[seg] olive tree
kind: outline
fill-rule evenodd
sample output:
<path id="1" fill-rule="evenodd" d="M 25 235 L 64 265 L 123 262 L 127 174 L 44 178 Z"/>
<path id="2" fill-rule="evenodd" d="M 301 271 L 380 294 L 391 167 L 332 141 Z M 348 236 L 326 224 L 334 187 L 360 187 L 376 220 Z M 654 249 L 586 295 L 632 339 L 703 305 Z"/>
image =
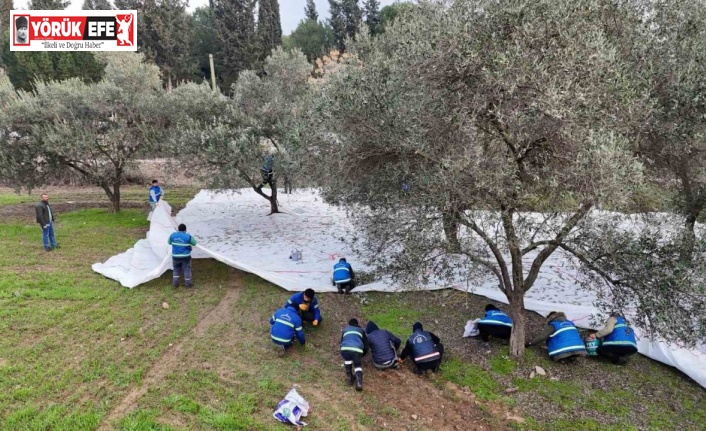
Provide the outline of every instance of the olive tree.
<path id="1" fill-rule="evenodd" d="M 174 115 L 184 117 L 175 139 L 175 148 L 180 160 L 192 170 L 199 173 L 213 188 L 230 189 L 244 184 L 269 201 L 271 213 L 279 212 L 277 197 L 277 182 L 282 177 L 290 181 L 301 149 L 304 122 L 313 90 L 309 82 L 312 67 L 299 50 L 287 51 L 277 47 L 265 62 L 263 76 L 259 76 L 253 71 L 242 72 L 233 87 L 233 99 L 227 99 L 208 91 L 207 87 L 185 86 L 171 96 Z M 272 187 L 269 195 L 259 188 L 261 167 L 267 155 L 274 156 Z M 205 109 L 193 109 L 193 102 Z"/>
<path id="2" fill-rule="evenodd" d="M 87 181 L 102 188 L 110 200 L 114 212 L 120 211 L 120 188 L 127 170 L 139 155 L 151 152 L 168 124 L 168 119 L 163 115 L 162 92 L 158 67 L 145 63 L 142 54 L 103 54 L 101 58 L 106 64 L 104 80 L 94 84 L 86 84 L 76 78 L 61 82 L 38 83 L 33 92 L 20 91 L 15 98 L 3 107 L 7 133 L 0 151 L 0 160 L 9 174 L 3 179 L 18 188 L 31 188 L 45 183 L 48 175 L 63 170 L 69 170 L 79 174 Z"/>
<path id="3" fill-rule="evenodd" d="M 524 354 L 525 332 L 524 296 L 534 285 L 546 260 L 561 246 L 573 240 L 589 227 L 588 215 L 599 205 L 629 209 L 639 197 L 644 181 L 643 166 L 634 155 L 631 139 L 649 119 L 653 105 L 633 84 L 631 65 L 619 54 L 619 45 L 606 22 L 636 23 L 631 11 L 602 1 L 458 0 L 451 2 L 424 2 L 374 40 L 362 35 L 350 50 L 361 60 L 331 77 L 321 96 L 320 138 L 327 140 L 321 163 L 329 172 L 324 185 L 328 200 L 345 206 L 363 232 L 371 262 L 402 282 L 454 281 L 463 276 L 474 282 L 491 275 L 507 298 L 514 323 L 510 344 L 510 355 L 520 358 Z"/>

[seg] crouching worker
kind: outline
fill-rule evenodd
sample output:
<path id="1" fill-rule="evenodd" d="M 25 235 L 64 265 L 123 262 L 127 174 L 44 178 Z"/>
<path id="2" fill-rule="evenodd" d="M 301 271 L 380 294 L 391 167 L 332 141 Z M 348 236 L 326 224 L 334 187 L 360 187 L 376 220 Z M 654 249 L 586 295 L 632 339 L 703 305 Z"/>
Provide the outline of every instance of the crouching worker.
<path id="1" fill-rule="evenodd" d="M 293 306 L 303 321 L 310 322 L 316 327 L 322 320 L 318 302 L 313 289 L 307 289 L 303 292 L 299 292 L 291 296 L 285 305 Z"/>
<path id="2" fill-rule="evenodd" d="M 405 347 L 400 356 L 400 362 L 403 362 L 408 356 L 412 356 L 412 361 L 415 366 L 415 373 L 420 374 L 424 374 L 427 370 L 438 371 L 444 352 L 444 346 L 440 341 L 439 337 L 432 333 L 424 330 L 422 323 L 416 321 L 413 325 L 413 333 L 407 341 Z"/>
<path id="3" fill-rule="evenodd" d="M 488 342 L 491 336 L 502 339 L 507 340 L 510 338 L 512 329 L 512 321 L 508 315 L 492 304 L 488 304 L 485 308 L 485 315 L 478 323 L 478 328 L 482 341 Z"/>
<path id="4" fill-rule="evenodd" d="M 550 358 L 555 361 L 570 362 L 574 362 L 578 357 L 587 355 L 587 350 L 579 332 L 574 323 L 567 319 L 565 313 L 553 311 L 546 317 L 547 326 L 544 332 L 536 337 L 528 343 L 526 343 L 526 347 L 537 345 L 542 342 L 546 341 Z"/>
<path id="5" fill-rule="evenodd" d="M 301 345 L 305 345 L 305 336 L 303 330 L 301 319 L 294 307 L 290 305 L 286 306 L 276 311 L 270 319 L 271 331 L 271 339 L 276 345 L 281 347 L 281 351 L 277 353 L 282 356 L 293 344 L 295 335 Z"/>
<path id="6" fill-rule="evenodd" d="M 387 330 L 379 329 L 377 325 L 372 321 L 368 321 L 366 328 L 366 332 L 372 356 L 373 365 L 378 369 L 396 368 L 398 361 L 397 352 L 401 345 L 401 340 Z"/>
<path id="7" fill-rule="evenodd" d="M 356 319 L 350 319 L 347 326 L 343 328 L 340 345 L 340 350 L 344 363 L 345 370 L 349 385 L 355 384 L 355 390 L 362 391 L 363 383 L 362 357 L 367 354 L 369 347 L 368 340 L 365 333 Z"/>
<path id="8" fill-rule="evenodd" d="M 638 351 L 636 342 L 636 338 L 634 333 L 623 316 L 616 312 L 610 314 L 603 329 L 594 334 L 589 335 L 588 340 L 601 339 L 601 343 L 597 349 L 598 355 L 608 358 L 613 364 L 624 365 L 628 363 L 628 357 L 634 354 Z"/>
<path id="9" fill-rule="evenodd" d="M 349 294 L 351 290 L 355 287 L 354 280 L 354 273 L 352 268 L 345 258 L 340 258 L 339 262 L 334 265 L 333 270 L 333 283 L 337 288 L 339 293 Z"/>

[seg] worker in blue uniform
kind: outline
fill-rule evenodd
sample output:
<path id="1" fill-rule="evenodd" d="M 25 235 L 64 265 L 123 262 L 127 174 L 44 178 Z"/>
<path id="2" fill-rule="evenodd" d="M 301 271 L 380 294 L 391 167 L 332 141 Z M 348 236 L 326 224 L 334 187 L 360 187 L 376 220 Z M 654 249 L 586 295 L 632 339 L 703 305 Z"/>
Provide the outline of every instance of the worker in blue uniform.
<path id="1" fill-rule="evenodd" d="M 351 265 L 347 262 L 346 258 L 340 258 L 338 263 L 335 264 L 333 268 L 333 274 L 332 279 L 333 285 L 337 287 L 339 293 L 349 294 L 351 290 L 355 287 L 355 276 Z"/>
<path id="2" fill-rule="evenodd" d="M 344 366 L 347 378 L 348 384 L 351 385 L 355 384 L 355 389 L 362 392 L 363 386 L 363 380 L 362 357 L 366 355 L 369 349 L 368 339 L 365 332 L 360 326 L 356 318 L 349 320 L 348 325 L 343 328 L 340 343 L 340 352 L 344 362 Z"/>
<path id="3" fill-rule="evenodd" d="M 296 293 L 290 297 L 286 304 L 287 305 L 293 305 L 303 321 L 310 322 L 315 326 L 322 322 L 321 312 L 319 306 L 318 299 L 316 298 L 314 290 L 309 288 L 302 292 Z"/>
<path id="4" fill-rule="evenodd" d="M 276 311 L 270 319 L 271 331 L 270 333 L 272 341 L 281 348 L 282 355 L 293 345 L 295 337 L 301 345 L 305 345 L 306 341 L 303 329 L 302 321 L 294 306 L 288 304 Z"/>
<path id="5" fill-rule="evenodd" d="M 488 342 L 491 336 L 497 338 L 508 340 L 510 338 L 512 329 L 512 320 L 507 314 L 492 304 L 487 304 L 485 308 L 485 315 L 478 323 L 478 328 L 482 341 Z"/>
<path id="6" fill-rule="evenodd" d="M 545 331 L 526 344 L 527 347 L 539 344 L 546 341 L 549 356 L 553 361 L 570 362 L 574 362 L 577 358 L 588 354 L 584 343 L 579 332 L 574 323 L 567 319 L 566 315 L 562 312 L 553 311 L 546 318 L 547 325 Z"/>
<path id="7" fill-rule="evenodd" d="M 629 355 L 630 356 L 638 352 L 635 334 L 624 317 L 619 312 L 613 312 L 610 315 L 603 329 L 589 336 L 590 340 L 600 339 L 602 341 L 597 349 L 598 355 L 608 358 L 613 363 L 619 365 L 627 364 Z"/>

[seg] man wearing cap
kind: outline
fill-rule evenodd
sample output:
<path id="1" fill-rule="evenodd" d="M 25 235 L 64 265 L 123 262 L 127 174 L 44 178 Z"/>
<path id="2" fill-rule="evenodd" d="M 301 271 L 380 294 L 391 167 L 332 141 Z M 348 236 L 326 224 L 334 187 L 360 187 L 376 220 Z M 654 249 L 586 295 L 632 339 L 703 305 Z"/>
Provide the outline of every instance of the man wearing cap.
<path id="1" fill-rule="evenodd" d="M 368 339 L 370 349 L 372 353 L 372 362 L 375 368 L 382 370 L 390 368 L 397 368 L 398 358 L 397 352 L 401 345 L 401 340 L 389 331 L 380 328 L 372 321 L 368 321 L 366 328 L 366 332 Z"/>
<path id="2" fill-rule="evenodd" d="M 15 44 L 29 44 L 28 37 L 28 18 L 24 16 L 20 16 L 15 19 L 15 25 L 16 29 L 15 34 Z"/>

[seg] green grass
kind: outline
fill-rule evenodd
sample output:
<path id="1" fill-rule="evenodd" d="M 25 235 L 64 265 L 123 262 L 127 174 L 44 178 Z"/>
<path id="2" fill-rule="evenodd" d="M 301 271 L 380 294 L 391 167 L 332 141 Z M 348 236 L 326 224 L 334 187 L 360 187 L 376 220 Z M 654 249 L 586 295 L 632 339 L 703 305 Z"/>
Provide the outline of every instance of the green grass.
<path id="1" fill-rule="evenodd" d="M 268 334 L 270 313 L 284 303 L 289 293 L 253 276 L 245 275 L 238 299 L 224 321 L 215 322 L 200 338 L 193 335 L 193 329 L 224 297 L 234 282 L 231 268 L 211 260 L 194 261 L 197 290 L 172 289 L 167 275 L 132 290 L 94 273 L 89 266 L 130 248 L 148 229 L 145 210 L 127 209 L 115 215 L 102 208 L 57 214 L 56 236 L 62 248 L 48 254 L 41 249 L 41 232 L 32 221 L 0 220 L 0 335 L 0 430 L 94 430 L 130 390 L 144 386 L 151 367 L 177 343 L 182 343 L 178 366 L 155 384 L 151 383 L 138 408 L 113 422 L 114 430 L 290 430 L 272 419 L 273 408 L 293 386 L 314 405 L 314 413 L 306 420 L 312 429 L 348 430 L 359 426 L 377 430 L 381 422 L 404 424 L 414 430 L 422 425 L 409 422 L 409 412 L 370 390 L 361 397 L 345 385 L 336 343 L 341 330 L 333 318 L 316 328 L 306 327 L 307 347 L 297 346 L 288 358 L 275 358 Z M 632 359 L 638 366 L 617 367 L 597 363 L 585 377 L 564 379 L 527 378 L 525 370 L 540 364 L 553 376 L 563 367 L 547 360 L 541 350 L 529 350 L 523 364 L 507 359 L 507 348 L 494 346 L 494 352 L 484 364 L 462 361 L 452 349 L 441 368 L 440 387 L 446 380 L 471 389 L 481 402 L 501 403 L 521 410 L 527 397 L 560 411 L 557 417 L 534 416 L 530 410 L 522 413 L 527 422 L 514 428 L 530 430 L 635 430 L 699 430 L 706 421 L 706 398 L 703 391 L 674 370 L 643 358 Z M 419 301 L 419 295 L 370 293 L 366 304 L 359 307 L 358 300 L 345 303 L 342 314 L 353 313 L 364 320 L 372 320 L 404 339 L 417 319 L 423 321 L 429 329 L 445 330 L 432 320 L 448 311 Z M 0 206 L 33 203 L 37 197 L 0 193 Z M 54 195 L 52 199 L 92 202 L 103 198 L 99 190 L 77 196 Z M 195 190 L 168 190 L 170 203 L 187 202 Z M 126 202 L 141 203 L 146 194 L 142 188 L 128 188 L 124 195 Z M 620 383 L 594 389 L 592 382 L 605 376 L 621 376 Z M 321 295 L 324 316 L 328 316 L 329 305 L 334 295 Z M 518 393 L 505 394 L 506 387 L 518 387 Z M 637 408 L 640 423 L 632 423 Z M 461 328 L 451 328 L 454 337 Z"/>
<path id="2" fill-rule="evenodd" d="M 453 358 L 442 363 L 441 371 L 444 378 L 460 386 L 470 388 L 479 399 L 484 400 L 496 400 L 500 399 L 500 387 L 493 377 L 489 372 L 474 364 L 468 363 Z"/>
<path id="3" fill-rule="evenodd" d="M 28 203 L 36 201 L 39 201 L 40 198 L 38 194 L 30 195 L 26 194 L 8 193 L 0 193 L 0 206 L 9 205 L 14 205 Z"/>
<path id="4" fill-rule="evenodd" d="M 370 294 L 371 298 L 363 308 L 366 319 L 374 321 L 378 327 L 386 329 L 399 337 L 403 338 L 405 334 L 409 335 L 412 331 L 412 325 L 415 321 L 422 320 L 423 315 L 421 311 L 405 306 L 400 298 L 395 294 Z"/>
<path id="5" fill-rule="evenodd" d="M 513 373 L 517 366 L 517 362 L 509 358 L 509 352 L 507 347 L 493 357 L 490 362 L 492 371 L 498 374 L 504 375 L 508 375 Z"/>
<path id="6" fill-rule="evenodd" d="M 46 189 L 49 195 L 51 204 L 71 202 L 76 203 L 94 203 L 109 206 L 109 200 L 105 193 L 99 188 L 86 187 L 80 188 L 71 188 L 65 187 L 51 188 Z M 30 195 L 24 191 L 18 194 L 8 189 L 0 189 L 0 206 L 28 204 L 28 210 L 33 212 L 33 208 L 29 208 L 29 204 L 39 202 L 41 195 L 45 190 L 34 190 Z M 121 187 L 121 203 L 126 204 L 142 204 L 147 211 L 148 207 L 148 186 L 143 187 L 130 185 Z M 183 206 L 197 194 L 200 189 L 193 187 L 175 187 L 165 189 L 165 199 L 173 206 Z"/>
<path id="7" fill-rule="evenodd" d="M 195 272 L 200 274 L 201 281 L 211 286 L 199 302 L 189 301 L 184 291 L 173 290 L 166 279 L 156 280 L 138 289 L 126 289 L 92 271 L 90 266 L 130 247 L 143 235 L 148 225 L 143 211 L 126 210 L 116 215 L 104 210 L 91 209 L 58 215 L 57 238 L 61 248 L 48 254 L 41 248 L 41 231 L 35 226 L 14 222 L 0 224 L 0 265 L 4 268 L 0 283 L 0 380 L 0 429 L 25 430 L 75 430 L 94 429 L 117 399 L 130 387 L 141 383 L 151 362 L 160 357 L 166 348 L 194 326 L 203 310 L 216 304 L 223 294 L 230 270 L 223 265 L 210 261 L 195 262 Z M 142 412 L 121 424 L 123 429 L 169 429 L 152 427 L 148 412 Z M 168 311 L 159 307 L 164 300 L 172 305 Z"/>

